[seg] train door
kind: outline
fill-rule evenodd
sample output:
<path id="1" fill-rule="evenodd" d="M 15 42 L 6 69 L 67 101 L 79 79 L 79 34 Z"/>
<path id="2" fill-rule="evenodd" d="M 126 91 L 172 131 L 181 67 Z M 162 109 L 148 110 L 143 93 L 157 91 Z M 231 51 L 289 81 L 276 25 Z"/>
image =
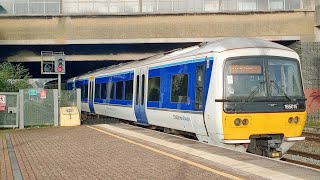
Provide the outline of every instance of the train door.
<path id="1" fill-rule="evenodd" d="M 146 92 L 147 86 L 146 88 L 146 83 L 148 79 L 148 72 L 147 68 L 141 68 L 143 69 L 139 69 L 135 70 L 135 86 L 134 107 L 135 115 L 139 124 L 147 125 L 148 123 L 146 116 L 146 111 L 145 113 L 146 105 Z"/>
<path id="2" fill-rule="evenodd" d="M 94 101 L 94 93 L 93 95 L 94 89 L 94 79 L 95 78 L 91 77 L 89 79 L 89 102 L 88 100 L 90 112 L 94 113 L 94 105 L 93 107 Z"/>
<path id="3" fill-rule="evenodd" d="M 196 72 L 195 91 L 195 110 L 202 111 L 204 111 L 205 95 L 204 97 L 205 89 L 205 72 L 206 68 L 205 67 L 205 63 L 201 63 L 196 66 Z"/>

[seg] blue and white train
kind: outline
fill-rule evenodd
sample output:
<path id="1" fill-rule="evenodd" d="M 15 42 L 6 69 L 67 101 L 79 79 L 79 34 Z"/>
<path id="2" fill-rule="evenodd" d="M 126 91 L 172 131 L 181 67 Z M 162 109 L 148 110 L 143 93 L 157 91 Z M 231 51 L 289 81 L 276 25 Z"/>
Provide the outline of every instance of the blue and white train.
<path id="1" fill-rule="evenodd" d="M 301 76 L 299 55 L 291 49 L 272 42 L 251 38 L 238 37 L 222 39 L 214 42 L 202 44 L 168 53 L 155 56 L 146 59 L 113 66 L 67 80 L 67 89 L 81 88 L 82 111 L 123 119 L 147 126 L 151 125 L 178 130 L 195 134 L 199 141 L 270 157 L 281 157 L 296 141 L 305 140 L 301 136 L 306 117 L 306 109 Z"/>

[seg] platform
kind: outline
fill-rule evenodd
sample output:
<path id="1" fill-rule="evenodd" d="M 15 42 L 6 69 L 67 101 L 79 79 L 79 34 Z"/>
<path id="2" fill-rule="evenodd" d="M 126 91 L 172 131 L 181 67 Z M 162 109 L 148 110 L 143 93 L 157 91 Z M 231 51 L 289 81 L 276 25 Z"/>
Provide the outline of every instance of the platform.
<path id="1" fill-rule="evenodd" d="M 101 124 L 101 125 L 69 127 L 30 129 L 4 132 L 0 130 L 0 179 L 96 179 L 219 179 L 319 179 L 320 171 L 313 169 L 249 154 L 237 152 L 223 148 L 210 145 L 168 134 L 125 124 Z"/>

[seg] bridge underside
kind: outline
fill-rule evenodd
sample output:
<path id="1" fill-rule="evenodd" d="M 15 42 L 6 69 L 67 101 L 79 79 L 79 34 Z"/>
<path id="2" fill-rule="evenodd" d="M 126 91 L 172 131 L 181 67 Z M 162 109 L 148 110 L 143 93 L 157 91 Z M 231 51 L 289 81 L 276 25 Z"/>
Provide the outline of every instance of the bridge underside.
<path id="1" fill-rule="evenodd" d="M 278 12 L 232 13 L 207 14 L 149 15 L 103 16 L 27 16 L 23 17 L 19 16 L 0 16 L 0 45 L 35 45 L 88 44 L 111 44 L 134 43 L 173 43 L 196 42 L 211 41 L 221 37 L 242 36 L 256 37 L 274 41 L 293 40 L 312 41 L 314 38 L 315 11 L 287 11 L 285 12 Z"/>

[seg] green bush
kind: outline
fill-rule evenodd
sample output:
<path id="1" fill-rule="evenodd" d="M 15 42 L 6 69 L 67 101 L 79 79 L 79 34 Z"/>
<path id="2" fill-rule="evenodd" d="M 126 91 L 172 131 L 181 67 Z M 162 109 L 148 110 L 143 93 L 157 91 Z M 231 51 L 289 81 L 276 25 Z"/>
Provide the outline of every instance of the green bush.
<path id="1" fill-rule="evenodd" d="M 28 80 L 30 79 L 29 70 L 24 68 L 21 64 L 14 65 L 8 62 L 4 62 L 0 64 L 0 92 L 18 92 L 20 88 L 21 89 L 25 89 L 29 87 L 29 83 Z"/>

